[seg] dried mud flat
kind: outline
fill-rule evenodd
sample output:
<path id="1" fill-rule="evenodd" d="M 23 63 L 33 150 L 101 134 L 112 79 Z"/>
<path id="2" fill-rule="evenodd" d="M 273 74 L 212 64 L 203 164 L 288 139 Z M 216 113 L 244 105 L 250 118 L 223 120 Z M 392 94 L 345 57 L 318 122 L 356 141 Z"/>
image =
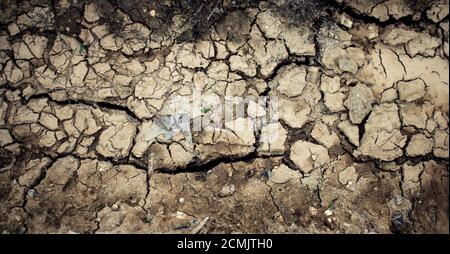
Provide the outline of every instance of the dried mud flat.
<path id="1" fill-rule="evenodd" d="M 366 0 L 307 1 L 303 0 L 257 1 L 169 1 L 93 1 L 73 0 L 51 1 L 7 1 L 0 2 L 0 232 L 13 233 L 448 233 L 449 79 L 449 1 Z M 210 126 L 189 135 L 166 128 L 170 117 L 169 100 L 177 96 L 190 98 L 195 88 L 222 100 L 227 96 L 265 96 L 279 99 L 279 121 L 256 130 L 242 131 L 232 129 L 238 118 L 221 129 Z M 251 101 L 246 107 L 246 118 L 256 125 L 265 106 Z M 214 100 L 202 114 L 206 118 L 217 108 Z M 269 142 L 265 137 L 277 129 L 277 139 Z"/>

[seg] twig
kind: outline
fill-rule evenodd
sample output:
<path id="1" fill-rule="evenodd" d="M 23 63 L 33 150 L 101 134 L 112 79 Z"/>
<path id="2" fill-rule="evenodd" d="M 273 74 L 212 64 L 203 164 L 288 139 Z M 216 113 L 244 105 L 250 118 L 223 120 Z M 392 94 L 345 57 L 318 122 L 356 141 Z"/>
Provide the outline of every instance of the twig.
<path id="1" fill-rule="evenodd" d="M 207 217 L 205 218 L 201 221 L 199 225 L 192 230 L 192 234 L 197 234 L 205 225 L 208 222 L 209 218 L 210 217 Z"/>
<path id="2" fill-rule="evenodd" d="M 204 3 L 202 3 L 198 10 L 193 14 L 196 15 L 203 9 L 204 5 Z"/>
<path id="3" fill-rule="evenodd" d="M 207 21 L 209 21 L 213 14 L 219 2 L 219 0 L 216 0 L 216 2 L 213 8 L 212 9 L 212 10 L 207 19 Z"/>

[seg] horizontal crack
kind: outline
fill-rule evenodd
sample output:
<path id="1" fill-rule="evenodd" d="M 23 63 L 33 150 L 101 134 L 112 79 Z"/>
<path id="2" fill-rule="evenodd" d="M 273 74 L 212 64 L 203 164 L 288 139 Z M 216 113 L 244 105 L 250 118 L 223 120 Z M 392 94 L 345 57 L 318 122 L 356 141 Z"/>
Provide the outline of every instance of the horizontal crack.
<path id="1" fill-rule="evenodd" d="M 154 170 L 157 172 L 169 174 L 189 173 L 202 172 L 207 172 L 214 168 L 223 163 L 226 164 L 240 162 L 245 162 L 249 163 L 259 158 L 267 158 L 280 157 L 279 155 L 275 156 L 264 156 L 258 155 L 256 151 L 248 154 L 244 156 L 232 156 L 215 158 L 207 162 L 203 162 L 195 161 L 190 163 L 184 167 L 179 167 L 174 169 L 164 168 L 159 168 Z"/>
<path id="2" fill-rule="evenodd" d="M 139 118 L 136 115 L 136 114 L 127 107 L 112 103 L 103 101 L 95 102 L 97 101 L 91 101 L 83 99 L 72 99 L 60 101 L 59 100 L 55 100 L 48 94 L 36 94 L 31 96 L 25 101 L 28 102 L 35 99 L 47 99 L 50 101 L 60 105 L 71 105 L 82 104 L 94 107 L 95 108 L 101 108 L 111 110 L 115 110 L 123 112 L 138 122 L 140 122 Z"/>

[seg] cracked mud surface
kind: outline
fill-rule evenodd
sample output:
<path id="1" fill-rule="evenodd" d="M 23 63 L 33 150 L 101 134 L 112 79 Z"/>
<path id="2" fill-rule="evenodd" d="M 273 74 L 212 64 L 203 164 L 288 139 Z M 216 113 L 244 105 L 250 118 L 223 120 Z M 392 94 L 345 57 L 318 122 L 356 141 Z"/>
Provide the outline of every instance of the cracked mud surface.
<path id="1" fill-rule="evenodd" d="M 0 230 L 4 233 L 381 233 L 448 233 L 449 79 L 449 0 L 408 1 L 402 0 L 270 1 L 137 1 L 17 1 L 9 0 L 0 2 Z M 172 129 L 170 100 L 178 96 L 191 100 L 195 89 L 210 98 L 200 101 L 204 108 L 195 117 L 208 120 L 202 131 L 186 132 L 184 128 Z M 215 128 L 213 113 L 226 97 L 266 96 L 270 100 L 264 105 L 253 99 L 245 104 L 246 117 L 224 122 L 224 128 Z M 270 107 L 277 97 L 279 121 L 262 126 L 259 121 Z M 236 126 L 243 123 L 251 125 L 250 130 L 239 130 Z M 276 132 L 276 140 L 269 139 Z"/>

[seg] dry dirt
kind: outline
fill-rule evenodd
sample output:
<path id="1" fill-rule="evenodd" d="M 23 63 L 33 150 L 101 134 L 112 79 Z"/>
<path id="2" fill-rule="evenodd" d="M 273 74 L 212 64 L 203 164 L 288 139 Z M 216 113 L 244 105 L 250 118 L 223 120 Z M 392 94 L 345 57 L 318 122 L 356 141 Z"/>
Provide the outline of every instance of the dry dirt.
<path id="1" fill-rule="evenodd" d="M 7 233 L 449 233 L 448 211 L 449 197 L 448 163 L 449 151 L 449 0 L 358 0 L 312 1 L 300 0 L 260 1 L 203 0 L 161 1 L 95 1 L 73 0 L 49 1 L 22 1 L 4 0 L 0 5 L 0 232 Z M 279 122 L 242 131 L 233 128 L 241 118 L 217 128 L 212 124 L 195 133 L 171 129 L 169 100 L 178 96 L 191 99 L 195 89 L 214 98 L 199 116 L 208 119 L 226 96 L 278 98 Z M 246 119 L 256 127 L 269 104 L 250 101 L 246 106 Z M 275 140 L 266 139 L 274 129 L 279 134 Z"/>

